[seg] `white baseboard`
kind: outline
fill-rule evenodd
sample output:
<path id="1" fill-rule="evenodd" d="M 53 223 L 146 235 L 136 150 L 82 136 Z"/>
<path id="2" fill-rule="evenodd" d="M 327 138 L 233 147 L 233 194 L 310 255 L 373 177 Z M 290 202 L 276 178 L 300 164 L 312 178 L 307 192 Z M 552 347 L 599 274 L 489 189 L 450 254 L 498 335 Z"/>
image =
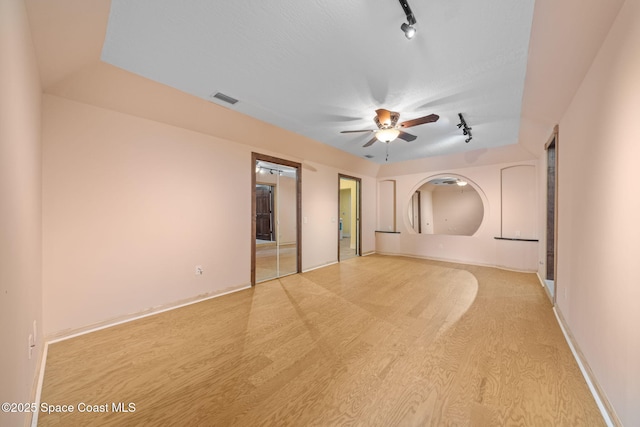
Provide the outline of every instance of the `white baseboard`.
<path id="1" fill-rule="evenodd" d="M 541 277 L 539 272 L 537 272 L 536 275 L 542 287 L 553 305 L 554 303 L 554 298 L 549 288 L 546 283 L 546 280 Z M 554 287 L 554 293 L 555 291 L 555 285 Z"/>
<path id="2" fill-rule="evenodd" d="M 43 343 L 43 350 L 40 362 L 40 366 L 38 379 L 34 396 L 34 401 L 39 408 L 41 402 L 41 396 L 49 344 L 55 343 L 79 336 L 111 327 L 176 309 L 208 300 L 237 292 L 251 288 L 250 284 L 221 293 L 211 294 L 204 296 L 199 296 L 189 300 L 183 301 L 149 310 L 114 320 L 68 332 L 64 335 L 59 335 L 49 339 L 45 339 Z M 30 426 L 36 427 L 38 420 L 38 411 L 35 411 L 32 416 Z"/>
<path id="3" fill-rule="evenodd" d="M 305 269 L 302 270 L 302 273 L 310 272 L 311 271 L 326 267 L 332 265 L 336 264 L 339 262 L 337 261 L 333 261 L 331 262 L 327 262 L 327 263 Z"/>
<path id="4" fill-rule="evenodd" d="M 523 270 L 515 269 L 493 264 L 485 263 L 474 262 L 465 260 L 459 260 L 444 258 L 423 256 L 419 255 L 412 254 L 394 253 L 378 252 L 374 252 L 379 255 L 404 257 L 409 258 L 420 259 L 457 264 L 472 265 L 476 266 L 485 267 L 495 268 L 507 271 L 511 271 L 521 273 L 534 273 L 534 270 Z"/>
<path id="5" fill-rule="evenodd" d="M 557 306 L 553 306 L 553 310 L 559 325 L 584 378 L 593 396 L 607 426 L 612 427 L 623 426 L 603 391 L 599 386 L 584 356 L 572 335 L 569 328 Z"/>
<path id="6" fill-rule="evenodd" d="M 41 395 L 49 344 L 55 343 L 86 334 L 161 313 L 237 292 L 251 288 L 251 286 L 244 286 L 239 288 L 218 294 L 199 297 L 191 301 L 179 303 L 175 305 L 163 307 L 159 309 L 136 314 L 126 318 L 81 330 L 77 330 L 62 336 L 57 336 L 49 340 L 45 340 L 40 365 L 38 380 L 35 393 L 35 403 L 40 406 Z M 610 404 L 593 378 L 593 374 L 573 338 L 559 310 L 554 305 L 553 310 L 559 325 L 577 363 L 603 417 L 607 426 L 614 427 L 622 425 Z M 400 254 L 390 254 L 372 251 L 362 255 L 367 256 L 375 254 L 393 256 L 398 256 L 454 263 L 475 265 L 507 269 L 497 266 L 472 263 Z M 338 263 L 338 261 L 334 261 L 310 268 L 302 271 L 307 272 L 326 267 Z M 32 414 L 31 426 L 36 427 L 38 420 L 38 411 Z M 549 296 L 549 291 L 538 273 L 535 273 L 541 284 Z"/>
<path id="7" fill-rule="evenodd" d="M 41 401 L 41 395 L 44 378 L 47 357 L 48 351 L 48 342 L 45 341 L 43 344 L 43 351 L 41 355 L 40 365 L 34 400 L 33 401 L 38 409 L 39 409 Z M 30 422 L 31 427 L 37 427 L 38 420 L 39 410 L 37 410 L 32 413 L 31 424 Z"/>
<path id="8" fill-rule="evenodd" d="M 211 293 L 197 296 L 192 298 L 161 306 L 156 307 L 140 312 L 123 316 L 85 327 L 67 331 L 63 331 L 46 338 L 47 344 L 51 344 L 93 332 L 140 319 L 183 307 L 244 290 L 250 288 L 250 285 L 241 285 L 243 286 L 219 293 Z"/>

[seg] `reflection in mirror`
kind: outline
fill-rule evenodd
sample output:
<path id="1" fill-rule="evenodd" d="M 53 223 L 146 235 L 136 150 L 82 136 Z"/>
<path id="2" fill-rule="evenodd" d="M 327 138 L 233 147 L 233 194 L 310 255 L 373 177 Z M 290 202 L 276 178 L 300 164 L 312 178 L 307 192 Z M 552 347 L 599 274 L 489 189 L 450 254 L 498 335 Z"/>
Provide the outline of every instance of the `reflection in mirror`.
<path id="1" fill-rule="evenodd" d="M 416 233 L 425 234 L 472 235 L 477 231 L 483 219 L 484 213 L 484 208 L 482 200 L 475 188 L 464 177 L 454 176 L 444 176 L 432 179 L 419 187 L 412 196 L 409 202 L 408 212 L 410 225 Z"/>
<path id="2" fill-rule="evenodd" d="M 297 169 L 279 164 L 258 160 L 256 164 L 255 190 L 256 220 L 256 282 L 260 282 L 297 272 L 297 250 L 296 191 Z"/>

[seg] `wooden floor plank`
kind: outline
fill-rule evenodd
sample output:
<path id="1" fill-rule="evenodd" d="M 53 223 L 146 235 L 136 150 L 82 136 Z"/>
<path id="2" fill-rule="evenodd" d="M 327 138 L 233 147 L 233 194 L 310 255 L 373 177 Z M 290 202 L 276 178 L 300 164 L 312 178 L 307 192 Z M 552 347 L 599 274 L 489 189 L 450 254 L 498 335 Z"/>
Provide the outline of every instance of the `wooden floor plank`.
<path id="1" fill-rule="evenodd" d="M 39 425 L 238 425 L 319 426 L 336 425 L 523 425 L 605 425 L 557 323 L 550 304 L 535 275 L 490 268 L 378 255 L 354 258 L 328 267 L 263 283 L 257 287 L 52 344 L 49 348 L 41 402 L 79 406 L 79 402 L 110 406 L 108 413 L 39 414 Z M 111 403 L 135 402 L 135 412 L 113 413 Z"/>

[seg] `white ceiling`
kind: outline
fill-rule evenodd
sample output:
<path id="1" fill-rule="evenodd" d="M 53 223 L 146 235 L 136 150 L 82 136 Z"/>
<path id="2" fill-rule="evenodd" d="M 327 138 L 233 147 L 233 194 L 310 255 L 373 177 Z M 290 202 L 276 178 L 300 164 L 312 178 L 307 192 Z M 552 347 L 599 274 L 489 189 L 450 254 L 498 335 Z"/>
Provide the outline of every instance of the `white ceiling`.
<path id="1" fill-rule="evenodd" d="M 410 3 L 417 20 L 417 34 L 411 41 L 405 38 L 400 26 L 406 19 L 397 0 L 344 0 L 337 2 L 278 0 L 267 1 L 155 0 L 113 0 L 101 58 L 106 62 L 212 102 L 211 95 L 219 91 L 240 101 L 229 108 L 360 156 L 373 155 L 372 161 L 385 164 L 386 144 L 378 143 L 362 149 L 370 134 L 340 134 L 341 130 L 374 129 L 375 108 L 383 108 L 400 112 L 402 121 L 434 113 L 440 115 L 440 121 L 408 129 L 419 138 L 412 142 L 398 140 L 388 145 L 390 162 L 517 144 L 534 0 L 414 0 Z M 473 140 L 467 144 L 457 125 L 460 111 L 473 129 Z"/>

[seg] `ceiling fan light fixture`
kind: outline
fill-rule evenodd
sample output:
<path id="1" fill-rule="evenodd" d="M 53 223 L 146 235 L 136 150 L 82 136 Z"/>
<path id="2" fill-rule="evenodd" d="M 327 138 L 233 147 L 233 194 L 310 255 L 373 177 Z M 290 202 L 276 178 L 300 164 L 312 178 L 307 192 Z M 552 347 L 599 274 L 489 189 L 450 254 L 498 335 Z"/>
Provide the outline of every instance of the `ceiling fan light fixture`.
<path id="1" fill-rule="evenodd" d="M 392 128 L 388 128 L 390 129 L 381 129 L 377 131 L 376 130 L 375 137 L 381 142 L 383 142 L 388 143 L 393 141 L 397 138 L 400 133 L 400 131 L 396 129 Z"/>
<path id="2" fill-rule="evenodd" d="M 468 183 L 465 181 L 461 180 L 457 180 L 456 184 L 459 186 L 463 187 L 467 185 Z"/>
<path id="3" fill-rule="evenodd" d="M 412 39 L 415 35 L 416 34 L 416 30 L 414 26 L 407 23 L 402 23 L 401 28 L 405 35 L 407 39 Z"/>

